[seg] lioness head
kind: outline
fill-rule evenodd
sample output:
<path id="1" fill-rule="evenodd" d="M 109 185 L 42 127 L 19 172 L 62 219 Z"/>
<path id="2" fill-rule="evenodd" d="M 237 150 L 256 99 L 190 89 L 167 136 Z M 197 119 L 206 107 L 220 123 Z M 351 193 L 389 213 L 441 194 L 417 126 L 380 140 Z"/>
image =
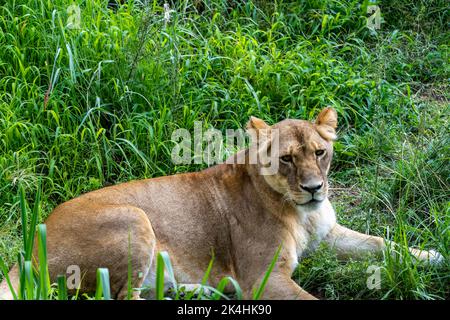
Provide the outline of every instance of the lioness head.
<path id="1" fill-rule="evenodd" d="M 324 108 L 314 122 L 287 119 L 272 126 L 267 125 L 263 120 L 253 117 L 249 121 L 247 128 L 260 132 L 260 145 L 267 149 L 274 145 L 269 136 L 277 130 L 278 140 L 278 152 L 277 157 L 271 157 L 271 161 L 278 161 L 278 169 L 274 174 L 264 175 L 264 179 L 272 189 L 283 195 L 285 199 L 295 205 L 303 205 L 322 201 L 327 198 L 328 186 L 327 174 L 329 170 L 333 151 L 333 142 L 336 138 L 335 128 L 337 127 L 337 112 L 331 108 Z"/>

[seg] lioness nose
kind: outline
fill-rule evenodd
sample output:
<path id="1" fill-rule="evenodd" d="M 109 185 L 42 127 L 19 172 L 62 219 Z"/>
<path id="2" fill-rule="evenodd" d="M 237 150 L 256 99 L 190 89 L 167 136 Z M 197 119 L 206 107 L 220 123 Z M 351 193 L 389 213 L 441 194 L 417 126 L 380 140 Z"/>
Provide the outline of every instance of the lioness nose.
<path id="1" fill-rule="evenodd" d="M 323 182 L 319 183 L 321 184 L 316 184 L 300 185 L 302 189 L 303 189 L 311 193 L 312 194 L 316 192 L 323 187 Z"/>

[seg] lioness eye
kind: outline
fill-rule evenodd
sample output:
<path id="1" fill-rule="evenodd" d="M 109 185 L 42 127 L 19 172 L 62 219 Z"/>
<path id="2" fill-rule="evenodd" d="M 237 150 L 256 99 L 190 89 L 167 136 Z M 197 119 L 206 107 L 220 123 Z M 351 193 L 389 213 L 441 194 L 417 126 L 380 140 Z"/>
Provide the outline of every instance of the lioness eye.
<path id="1" fill-rule="evenodd" d="M 325 152 L 325 150 L 316 150 L 315 153 L 316 156 L 322 156 Z"/>
<path id="2" fill-rule="evenodd" d="M 282 156 L 281 159 L 283 162 L 292 162 L 292 156 L 290 155 L 284 155 L 286 156 Z"/>

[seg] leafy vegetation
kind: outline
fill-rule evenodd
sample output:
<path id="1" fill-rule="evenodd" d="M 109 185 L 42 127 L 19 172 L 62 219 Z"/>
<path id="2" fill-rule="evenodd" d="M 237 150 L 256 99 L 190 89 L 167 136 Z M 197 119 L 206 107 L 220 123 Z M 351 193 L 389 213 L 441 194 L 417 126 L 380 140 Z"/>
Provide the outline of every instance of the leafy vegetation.
<path id="1" fill-rule="evenodd" d="M 0 254 L 6 265 L 11 267 L 19 251 L 28 252 L 22 245 L 32 240 L 27 226 L 40 224 L 56 205 L 85 192 L 118 182 L 203 169 L 206 165 L 174 165 L 171 160 L 173 130 L 181 127 L 193 132 L 194 121 L 201 121 L 204 129 L 213 127 L 221 130 L 242 128 L 252 114 L 272 123 L 287 118 L 312 119 L 323 106 L 332 105 L 340 115 L 339 136 L 332 171 L 332 196 L 341 224 L 419 248 L 437 248 L 448 260 L 441 268 L 421 268 L 408 259 L 339 262 L 326 247 L 301 264 L 294 277 L 304 288 L 324 298 L 337 299 L 359 298 L 384 299 L 449 299 L 449 132 L 448 80 L 449 76 L 449 12 L 446 0 L 378 2 L 382 18 L 381 29 L 372 30 L 366 27 L 368 1 L 343 0 L 285 1 L 177 1 L 169 4 L 168 20 L 161 1 L 130 1 L 114 10 L 108 9 L 106 0 L 12 0 L 0 5 L 0 115 Z M 371 263 L 382 267 L 382 290 L 368 290 L 366 269 Z M 30 217 L 23 214 L 23 203 L 41 202 L 41 212 Z M 20 293 L 36 297 L 37 287 L 24 286 L 28 291 Z M 31 279 L 30 267 L 24 262 L 25 279 Z"/>

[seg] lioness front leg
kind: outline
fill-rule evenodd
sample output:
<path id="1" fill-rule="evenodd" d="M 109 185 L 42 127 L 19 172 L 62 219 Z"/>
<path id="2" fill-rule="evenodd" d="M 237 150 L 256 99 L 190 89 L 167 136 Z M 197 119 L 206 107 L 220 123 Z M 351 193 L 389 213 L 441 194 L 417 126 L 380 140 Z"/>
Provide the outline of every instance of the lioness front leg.
<path id="1" fill-rule="evenodd" d="M 270 275 L 265 287 L 262 297 L 263 300 L 317 300 L 317 298 L 312 295 L 305 290 L 300 287 L 295 281 L 291 279 L 289 272 L 277 271 L 273 271 Z M 256 287 L 259 286 L 264 276 L 264 274 L 257 283 Z"/>
<path id="2" fill-rule="evenodd" d="M 340 225 L 336 224 L 334 228 L 329 233 L 324 240 L 331 245 L 331 247 L 335 249 L 339 257 L 344 258 L 359 258 L 369 253 L 373 253 L 378 254 L 383 252 L 386 247 L 386 243 L 384 239 L 380 237 L 363 234 L 344 227 Z M 420 261 L 423 261 L 432 264 L 440 263 L 443 259 L 442 255 L 434 250 L 426 251 L 413 248 L 409 248 L 410 253 Z M 398 245 L 392 242 L 391 242 L 392 247 Z"/>

